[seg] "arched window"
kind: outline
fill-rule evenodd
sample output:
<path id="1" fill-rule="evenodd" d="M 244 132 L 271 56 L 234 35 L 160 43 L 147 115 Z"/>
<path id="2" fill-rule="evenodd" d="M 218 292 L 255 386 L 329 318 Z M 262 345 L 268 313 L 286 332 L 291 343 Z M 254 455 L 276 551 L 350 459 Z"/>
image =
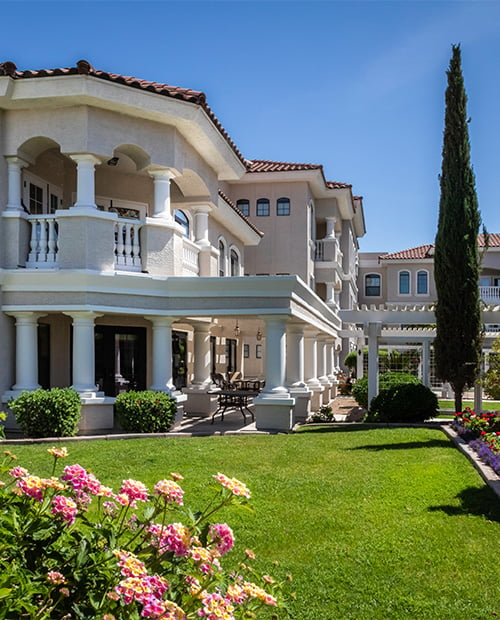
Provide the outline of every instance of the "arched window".
<path id="1" fill-rule="evenodd" d="M 248 217 L 250 214 L 250 205 L 249 200 L 245 199 L 239 199 L 236 204 L 237 208 L 241 211 L 244 216 Z"/>
<path id="2" fill-rule="evenodd" d="M 417 294 L 424 294 L 422 295 L 428 294 L 428 272 L 423 270 L 417 272 Z"/>
<path id="3" fill-rule="evenodd" d="M 365 296 L 374 296 L 379 297 L 381 294 L 381 276 L 378 274 L 367 274 L 365 277 Z"/>
<path id="4" fill-rule="evenodd" d="M 219 239 L 219 245 L 218 243 L 219 251 L 219 276 L 224 277 L 226 274 L 226 245 L 223 239 Z"/>
<path id="5" fill-rule="evenodd" d="M 289 216 L 290 214 L 290 202 L 289 198 L 283 197 L 282 197 L 277 200 L 277 213 L 276 211 L 277 216 Z"/>
<path id="6" fill-rule="evenodd" d="M 399 295 L 410 295 L 410 273 L 407 271 L 399 271 Z"/>
<path id="7" fill-rule="evenodd" d="M 183 236 L 189 239 L 190 233 L 190 222 L 186 214 L 181 210 L 175 210 L 174 213 L 175 222 L 182 227 L 184 231 Z"/>
<path id="8" fill-rule="evenodd" d="M 239 276 L 240 274 L 240 261 L 239 256 L 237 252 L 234 248 L 231 248 L 230 253 L 230 275 L 233 276 Z"/>
<path id="9" fill-rule="evenodd" d="M 256 215 L 259 216 L 269 216 L 270 214 L 270 203 L 269 199 L 265 198 L 261 198 L 257 200 L 257 208 Z"/>

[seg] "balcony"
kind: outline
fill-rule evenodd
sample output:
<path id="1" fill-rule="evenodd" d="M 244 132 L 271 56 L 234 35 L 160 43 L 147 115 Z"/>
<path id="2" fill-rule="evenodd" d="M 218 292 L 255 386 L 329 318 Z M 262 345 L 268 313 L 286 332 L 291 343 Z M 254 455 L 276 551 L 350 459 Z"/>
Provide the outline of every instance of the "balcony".
<path id="1" fill-rule="evenodd" d="M 487 304 L 500 304 L 500 286 L 479 286 L 480 294 L 480 298 Z"/>
<path id="2" fill-rule="evenodd" d="M 59 233 L 60 223 L 56 215 L 29 215 L 28 220 L 31 230 L 30 234 L 29 251 L 25 266 L 32 269 L 59 269 Z M 118 271 L 141 271 L 141 248 L 140 233 L 141 223 L 135 220 L 129 220 L 122 218 L 118 218 L 114 225 L 114 238 L 113 242 L 114 268 Z M 97 252 L 99 248 L 93 248 Z"/>

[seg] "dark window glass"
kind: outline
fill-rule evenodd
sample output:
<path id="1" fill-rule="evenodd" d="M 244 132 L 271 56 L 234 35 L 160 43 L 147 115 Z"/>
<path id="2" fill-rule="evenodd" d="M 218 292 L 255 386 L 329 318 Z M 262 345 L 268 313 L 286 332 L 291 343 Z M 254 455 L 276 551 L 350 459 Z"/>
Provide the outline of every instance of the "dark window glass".
<path id="1" fill-rule="evenodd" d="M 225 265 L 226 259 L 226 251 L 224 242 L 221 239 L 219 242 L 219 276 L 224 277 L 226 273 Z"/>
<path id="2" fill-rule="evenodd" d="M 239 257 L 237 253 L 233 248 L 230 253 L 230 258 L 231 276 L 238 276 L 240 272 L 239 271 Z"/>
<path id="3" fill-rule="evenodd" d="M 236 204 L 238 209 L 241 211 L 244 216 L 248 217 L 250 214 L 250 204 L 248 200 L 244 199 L 239 199 Z"/>
<path id="4" fill-rule="evenodd" d="M 265 198 L 262 198 L 257 200 L 257 213 L 256 211 L 257 216 L 269 216 L 270 214 L 270 204 L 269 200 Z"/>
<path id="5" fill-rule="evenodd" d="M 236 372 L 237 368 L 237 339 L 226 339 L 226 371 L 228 376 L 232 373 Z"/>
<path id="6" fill-rule="evenodd" d="M 288 198 L 282 197 L 277 200 L 277 215 L 280 216 L 289 216 L 290 214 L 290 201 Z"/>
<path id="7" fill-rule="evenodd" d="M 182 210 L 175 210 L 174 215 L 176 223 L 180 224 L 184 230 L 184 237 L 189 237 L 190 227 L 189 220 L 186 215 Z"/>
<path id="8" fill-rule="evenodd" d="M 29 205 L 30 213 L 35 214 L 39 214 L 43 213 L 43 192 L 42 188 L 30 182 L 30 195 L 29 199 L 30 203 Z"/>
<path id="9" fill-rule="evenodd" d="M 405 271 L 399 273 L 399 294 L 409 294 L 410 292 L 410 276 L 409 272 Z"/>
<path id="10" fill-rule="evenodd" d="M 428 275 L 426 271 L 419 271 L 417 274 L 417 293 L 420 294 L 427 294 L 428 292 Z"/>
<path id="11" fill-rule="evenodd" d="M 365 276 L 365 296 L 380 296 L 381 292 L 381 280 L 380 275 L 376 274 L 369 274 Z"/>

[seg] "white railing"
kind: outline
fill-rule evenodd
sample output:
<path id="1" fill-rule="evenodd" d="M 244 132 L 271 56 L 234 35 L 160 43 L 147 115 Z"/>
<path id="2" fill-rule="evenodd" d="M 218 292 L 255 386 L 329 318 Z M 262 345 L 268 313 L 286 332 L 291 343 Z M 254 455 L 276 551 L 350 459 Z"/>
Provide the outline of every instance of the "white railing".
<path id="1" fill-rule="evenodd" d="M 118 218 L 115 228 L 115 269 L 123 271 L 141 271 L 141 258 L 140 237 L 139 233 L 141 225 L 140 222 Z"/>
<path id="2" fill-rule="evenodd" d="M 496 286 L 480 286 L 480 296 L 482 300 L 486 303 L 500 303 L 500 287 Z"/>
<path id="3" fill-rule="evenodd" d="M 334 262 L 341 265 L 343 256 L 337 239 L 329 238 L 318 240 L 316 239 L 313 254 L 313 260 L 316 262 Z"/>
<path id="4" fill-rule="evenodd" d="M 31 225 L 30 248 L 26 267 L 38 269 L 52 269 L 57 267 L 58 257 L 58 229 L 55 215 L 31 215 L 27 217 Z"/>
<path id="5" fill-rule="evenodd" d="M 187 238 L 183 238 L 183 253 L 182 276 L 195 276 L 199 275 L 199 262 L 198 260 L 199 250 L 198 246 Z"/>

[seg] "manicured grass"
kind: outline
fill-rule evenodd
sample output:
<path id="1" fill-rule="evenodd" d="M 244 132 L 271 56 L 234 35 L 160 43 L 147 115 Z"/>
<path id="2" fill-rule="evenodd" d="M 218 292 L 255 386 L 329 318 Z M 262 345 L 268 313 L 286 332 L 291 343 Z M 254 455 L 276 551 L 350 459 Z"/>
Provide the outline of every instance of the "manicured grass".
<path id="1" fill-rule="evenodd" d="M 150 439 L 68 443 L 68 464 L 77 462 L 93 471 L 101 480 L 117 489 L 123 478 L 132 477 L 151 485 L 173 470 L 185 475 L 186 503 L 198 509 L 209 497 L 208 481 L 219 471 L 244 481 L 252 491 L 255 514 L 232 510 L 225 515 L 237 538 L 237 549 L 253 548 L 264 566 L 275 560 L 280 564 L 268 570 L 280 578 L 291 572 L 294 578 L 290 586 L 296 597 L 291 603 L 292 617 L 297 620 L 433 619 L 478 620 L 500 613 L 498 543 L 500 532 L 500 502 L 469 463 L 439 430 L 418 428 L 346 430 L 318 427 L 292 435 Z M 19 464 L 48 476 L 51 460 L 46 454 L 47 445 L 9 447 L 19 458 Z"/>
<path id="2" fill-rule="evenodd" d="M 492 411 L 500 410 L 500 401 L 494 401 L 482 400 L 482 409 Z M 455 406 L 454 401 L 452 400 L 439 399 L 438 401 L 440 410 L 447 409 L 453 411 Z M 474 401 L 464 400 L 463 403 L 463 408 L 467 407 L 474 408 Z"/>

